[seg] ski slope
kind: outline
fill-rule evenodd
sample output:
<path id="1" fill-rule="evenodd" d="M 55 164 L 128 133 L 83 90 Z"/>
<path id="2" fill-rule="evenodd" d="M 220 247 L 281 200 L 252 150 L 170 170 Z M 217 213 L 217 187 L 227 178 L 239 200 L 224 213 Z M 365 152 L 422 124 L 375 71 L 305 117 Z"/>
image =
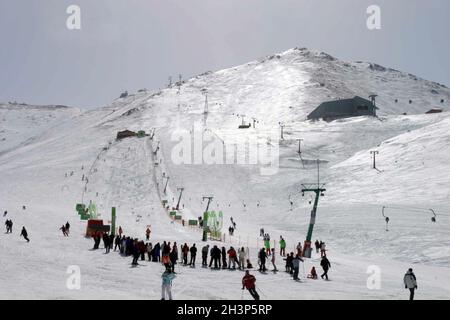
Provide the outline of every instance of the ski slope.
<path id="1" fill-rule="evenodd" d="M 232 68 L 203 74 L 158 92 L 142 92 L 114 101 L 108 106 L 89 111 L 67 108 L 1 105 L 0 173 L 5 185 L 0 190 L 0 205 L 14 222 L 13 235 L 0 234 L 0 299 L 159 299 L 162 265 L 148 262 L 137 268 L 130 268 L 131 259 L 92 250 L 93 240 L 83 238 L 86 223 L 78 220 L 75 203 L 95 201 L 105 222 L 110 219 L 110 207 L 117 206 L 118 222 L 127 235 L 143 238 L 146 226 L 152 225 L 152 242 L 165 241 L 202 245 L 200 230 L 172 222 L 160 202 L 166 199 L 171 207 L 176 205 L 179 187 L 185 188 L 180 205 L 183 217 L 196 219 L 205 209 L 204 195 L 214 195 L 211 209 L 223 211 L 225 233 L 232 216 L 237 225 L 234 237 L 226 237 L 226 243 L 208 242 L 212 244 L 249 247 L 251 262 L 256 266 L 256 251 L 262 244 L 258 231 L 262 227 L 276 240 L 283 234 L 290 252 L 305 239 L 309 218 L 311 194 L 301 195 L 302 183 L 315 183 L 317 179 L 316 159 L 320 159 L 320 178 L 327 190 L 321 198 L 313 238 L 325 241 L 332 266 L 329 282 L 305 279 L 303 267 L 300 272 L 303 283 L 294 282 L 285 272 L 261 274 L 254 270 L 262 299 L 403 299 L 408 297 L 401 280 L 406 269 L 413 266 L 419 282 L 418 299 L 448 299 L 450 295 L 450 221 L 448 161 L 449 142 L 448 131 L 450 113 L 424 115 L 425 111 L 437 106 L 449 111 L 450 89 L 408 74 L 369 63 L 342 62 L 324 53 L 305 49 L 294 49 Z M 195 142 L 191 155 L 194 163 L 179 164 L 173 151 L 180 147 L 179 133 L 205 135 L 229 152 L 252 139 L 263 141 L 272 136 L 272 144 L 278 146 L 279 156 L 271 174 L 262 174 L 261 164 L 209 164 L 205 153 L 200 159 L 195 157 Z M 196 268 L 180 267 L 173 289 L 175 299 L 241 299 L 241 271 L 202 269 L 199 253 Z M 305 122 L 306 115 L 325 100 L 378 93 L 379 118 L 360 117 L 328 122 Z M 69 290 L 66 285 L 70 265 L 79 265 L 81 272 L 81 290 Z M 115 139 L 117 132 L 124 129 L 154 131 L 155 137 Z M 381 289 L 372 291 L 367 286 L 369 266 L 378 266 L 381 271 Z M 314 254 L 303 266 L 306 274 L 314 264 L 319 272 L 319 256 Z M 71 237 L 64 238 L 58 228 L 68 220 L 71 224 Z M 391 220 L 387 232 L 381 210 L 383 206 L 403 208 L 386 210 Z M 247 123 L 256 118 L 256 128 L 238 129 L 243 114 Z M 379 171 L 372 169 L 370 150 L 380 151 L 377 161 Z M 437 214 L 437 223 L 431 223 L 431 214 L 414 208 L 433 208 Z M 26 226 L 31 242 L 27 243 L 18 236 L 22 226 Z M 284 140 L 279 140 L 279 121 L 285 124 Z M 297 138 L 302 138 L 302 162 L 299 156 Z M 284 271 L 284 261 L 277 255 L 277 268 Z M 208 115 L 204 115 L 205 92 L 208 96 Z M 170 179 L 165 195 L 163 189 L 168 175 Z M 251 298 L 245 291 L 243 298 Z"/>

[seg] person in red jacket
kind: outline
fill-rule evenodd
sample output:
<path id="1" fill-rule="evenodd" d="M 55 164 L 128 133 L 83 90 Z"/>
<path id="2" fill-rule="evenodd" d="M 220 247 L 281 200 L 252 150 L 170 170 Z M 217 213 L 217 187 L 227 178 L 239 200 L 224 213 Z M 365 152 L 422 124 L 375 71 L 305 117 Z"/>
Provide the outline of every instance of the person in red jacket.
<path id="1" fill-rule="evenodd" d="M 243 284 L 242 290 L 247 289 L 251 295 L 255 300 L 259 300 L 260 299 L 258 293 L 256 292 L 255 281 L 256 283 L 256 278 L 252 275 L 250 274 L 248 270 L 246 270 L 246 273 L 242 280 L 242 286 Z"/>

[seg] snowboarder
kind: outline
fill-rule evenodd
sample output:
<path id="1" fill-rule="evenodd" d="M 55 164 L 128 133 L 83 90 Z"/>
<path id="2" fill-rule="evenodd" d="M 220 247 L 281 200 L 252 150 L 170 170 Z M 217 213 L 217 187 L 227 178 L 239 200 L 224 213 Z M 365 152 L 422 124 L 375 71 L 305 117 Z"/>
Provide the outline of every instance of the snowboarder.
<path id="1" fill-rule="evenodd" d="M 309 275 L 307 276 L 308 278 L 316 280 L 318 277 L 315 267 L 313 266 Z"/>
<path id="2" fill-rule="evenodd" d="M 195 243 L 194 243 L 192 247 L 190 249 L 190 257 L 191 257 L 189 265 L 195 267 L 195 263 L 197 250 Z"/>
<path id="3" fill-rule="evenodd" d="M 150 237 L 151 231 L 149 228 L 150 227 L 147 227 L 146 232 L 146 240 L 148 241 Z"/>
<path id="4" fill-rule="evenodd" d="M 267 256 L 266 252 L 264 248 L 262 248 L 259 253 L 258 257 L 260 262 L 260 266 L 259 271 L 262 272 L 266 272 L 266 270 L 267 270 L 265 265 Z"/>
<path id="5" fill-rule="evenodd" d="M 414 298 L 415 290 L 418 288 L 415 274 L 413 273 L 413 269 L 411 268 L 410 267 L 404 276 L 404 281 L 405 289 L 409 289 L 410 292 L 410 296 L 409 300 L 414 300 Z"/>
<path id="6" fill-rule="evenodd" d="M 30 242 L 30 240 L 29 240 L 27 231 L 24 226 L 23 226 L 20 236 L 24 236 L 22 237 L 28 242 Z"/>
<path id="7" fill-rule="evenodd" d="M 272 248 L 271 251 L 272 251 L 272 255 L 271 262 L 274 268 L 273 271 L 275 272 L 279 271 L 278 270 L 275 263 L 275 256 L 276 256 L 275 252 L 275 248 Z"/>
<path id="8" fill-rule="evenodd" d="M 242 283 L 242 290 L 247 289 L 251 295 L 255 300 L 259 300 L 259 296 L 257 292 L 256 291 L 256 285 L 255 287 L 256 278 L 248 272 L 250 271 L 248 270 L 247 269 L 244 278 L 243 276 Z"/>
<path id="9" fill-rule="evenodd" d="M 280 242 L 279 240 L 280 248 L 280 256 L 285 256 L 285 253 L 286 243 L 283 237 L 281 235 L 280 237 Z"/>
<path id="10" fill-rule="evenodd" d="M 68 236 L 67 230 L 65 226 L 66 225 L 62 225 L 62 227 L 60 229 L 62 232 L 65 238 L 66 237 Z"/>
<path id="11" fill-rule="evenodd" d="M 204 245 L 206 246 L 202 247 L 202 265 L 203 267 L 207 267 L 207 260 L 209 248 L 209 245 Z"/>
<path id="12" fill-rule="evenodd" d="M 320 263 L 322 268 L 324 271 L 324 272 L 321 276 L 322 280 L 324 277 L 324 275 L 327 281 L 328 279 L 328 271 L 330 267 L 331 269 L 331 265 L 329 261 L 326 256 L 325 254 L 322 258 L 321 263 Z"/>
<path id="13" fill-rule="evenodd" d="M 292 263 L 294 271 L 293 276 L 293 280 L 300 280 L 298 276 L 299 272 L 300 261 L 301 262 L 303 262 L 303 259 L 297 254 L 292 261 Z"/>
<path id="14" fill-rule="evenodd" d="M 320 244 L 318 240 L 316 239 L 315 243 L 316 253 L 319 253 L 320 248 Z"/>
<path id="15" fill-rule="evenodd" d="M 247 259 L 246 262 L 247 266 L 245 267 L 248 269 L 252 269 L 253 267 L 249 259 Z"/>
<path id="16" fill-rule="evenodd" d="M 160 300 L 164 300 L 166 299 L 166 295 L 169 299 L 170 300 L 172 300 L 172 294 L 171 290 L 172 284 L 173 279 L 176 277 L 174 273 L 169 269 L 162 274 L 162 299 Z"/>

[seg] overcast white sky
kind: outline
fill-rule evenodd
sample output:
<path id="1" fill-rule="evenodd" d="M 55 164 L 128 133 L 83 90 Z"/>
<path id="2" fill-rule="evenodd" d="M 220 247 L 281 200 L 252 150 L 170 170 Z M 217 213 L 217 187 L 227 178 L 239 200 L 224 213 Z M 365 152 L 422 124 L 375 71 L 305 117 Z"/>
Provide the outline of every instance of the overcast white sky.
<path id="1" fill-rule="evenodd" d="M 87 108 L 107 104 L 125 90 L 134 91 L 144 87 L 152 89 L 162 87 L 167 83 L 169 74 L 176 78 L 180 72 L 186 78 L 206 71 L 230 67 L 297 46 L 322 50 L 341 59 L 370 61 L 411 73 L 450 86 L 450 0 L 209 0 L 0 0 L 0 102 L 15 101 L 36 104 L 63 104 Z M 380 5 L 382 12 L 382 30 L 371 31 L 366 28 L 366 8 L 372 4 Z M 67 7 L 73 3 L 81 7 L 81 30 L 66 29 Z"/>

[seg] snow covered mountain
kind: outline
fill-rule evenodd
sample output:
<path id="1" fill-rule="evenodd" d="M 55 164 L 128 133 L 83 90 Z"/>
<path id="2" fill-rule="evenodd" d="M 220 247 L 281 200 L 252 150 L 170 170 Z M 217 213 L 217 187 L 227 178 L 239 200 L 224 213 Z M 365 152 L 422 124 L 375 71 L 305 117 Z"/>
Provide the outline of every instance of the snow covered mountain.
<path id="1" fill-rule="evenodd" d="M 157 92 L 140 92 L 114 101 L 108 106 L 90 111 L 68 108 L 1 105 L 0 152 L 0 173 L 6 183 L 0 191 L 0 202 L 15 223 L 15 234 L 0 234 L 0 264 L 1 298 L 159 298 L 161 266 L 150 262 L 146 268 L 129 269 L 130 261 L 115 254 L 106 255 L 89 250 L 92 241 L 82 237 L 85 226 L 74 210 L 76 203 L 93 201 L 98 205 L 102 218 L 107 222 L 112 205 L 118 208 L 118 223 L 128 235 L 143 237 L 147 224 L 152 226 L 152 242 L 164 240 L 202 244 L 200 230 L 172 223 L 160 202 L 166 199 L 171 206 L 176 205 L 180 186 L 184 188 L 181 204 L 183 219 L 196 219 L 205 209 L 204 195 L 215 196 L 210 208 L 224 212 L 224 233 L 231 217 L 238 223 L 234 237 L 226 237 L 226 245 L 249 247 L 254 265 L 256 249 L 262 245 L 258 230 L 263 227 L 276 241 L 281 234 L 287 240 L 289 252 L 305 239 L 311 207 L 311 194 L 301 195 L 302 184 L 317 181 L 316 158 L 320 163 L 320 179 L 326 186 L 325 196 L 321 198 L 313 237 L 326 241 L 332 265 L 332 283 L 311 280 L 295 284 L 286 273 L 257 275 L 263 298 L 290 299 L 332 298 L 393 299 L 403 298 L 402 275 L 412 264 L 421 283 L 418 298 L 448 298 L 450 294 L 450 233 L 448 155 L 450 142 L 448 135 L 449 112 L 425 115 L 426 110 L 437 107 L 449 111 L 450 90 L 442 85 L 371 63 L 340 61 L 324 53 L 305 49 L 294 49 L 247 64 L 197 76 Z M 182 267 L 174 285 L 175 299 L 235 299 L 239 297 L 241 272 L 221 271 L 220 275 L 207 269 Z M 376 94 L 379 118 L 359 117 L 330 122 L 305 120 L 307 115 L 323 101 Z M 261 162 L 252 163 L 250 150 L 235 153 L 247 156 L 242 164 L 220 162 L 250 141 L 261 141 L 278 152 L 277 161 L 270 163 L 272 174 L 263 174 Z M 80 265 L 82 276 L 82 290 L 68 290 L 66 285 L 68 265 Z M 381 290 L 367 289 L 367 267 L 378 265 L 382 273 Z M 115 139 L 117 132 L 124 129 L 154 132 L 154 137 Z M 179 149 L 185 135 L 193 139 L 182 155 L 192 163 L 180 163 Z M 64 239 L 57 228 L 68 220 L 72 223 L 72 236 Z M 26 244 L 17 234 L 22 225 L 27 227 L 32 241 Z M 372 169 L 371 150 L 379 150 L 377 170 Z M 319 258 L 315 255 L 305 263 L 305 271 L 318 264 Z M 238 129 L 245 114 L 244 122 L 255 122 L 256 128 Z M 382 214 L 383 205 L 391 219 L 388 233 Z M 430 222 L 429 207 L 437 212 L 437 223 Z M 302 139 L 302 158 L 298 153 L 298 139 Z M 280 122 L 284 125 L 284 139 L 280 139 Z M 277 266 L 281 270 L 285 262 L 278 256 Z M 214 156 L 202 149 L 215 148 Z M 204 115 L 206 94 L 209 111 Z M 168 176 L 167 195 L 163 190 Z"/>

